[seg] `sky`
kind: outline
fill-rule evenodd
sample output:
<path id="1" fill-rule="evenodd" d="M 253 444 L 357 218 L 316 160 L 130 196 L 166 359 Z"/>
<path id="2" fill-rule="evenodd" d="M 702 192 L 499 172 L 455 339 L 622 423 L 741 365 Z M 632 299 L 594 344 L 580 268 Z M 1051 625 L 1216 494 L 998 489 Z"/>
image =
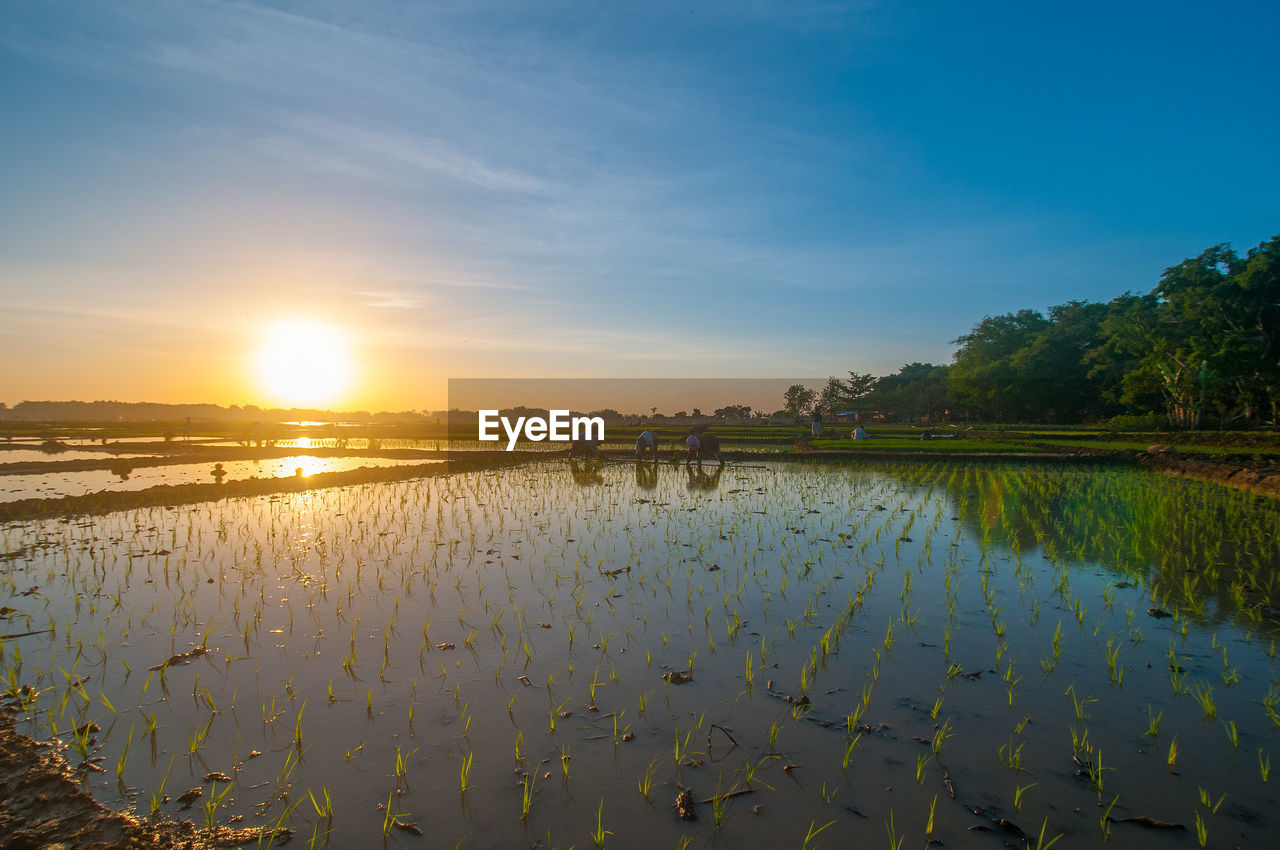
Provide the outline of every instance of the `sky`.
<path id="1" fill-rule="evenodd" d="M 889 373 L 908 361 L 950 362 L 955 340 L 986 315 L 1151 289 L 1163 269 L 1222 241 L 1242 252 L 1280 232 L 1280 171 L 1276 167 L 1279 5 L 1273 3 L 717 2 L 242 2 L 7 0 L 0 24 L 0 401 L 94 399 L 399 410 L 443 407 L 449 377 L 770 377 Z M 289 397 L 289 369 L 316 397 Z M 292 361 L 278 361 L 283 340 L 300 339 Z M 280 331 L 281 326 L 320 328 L 308 337 Z"/>

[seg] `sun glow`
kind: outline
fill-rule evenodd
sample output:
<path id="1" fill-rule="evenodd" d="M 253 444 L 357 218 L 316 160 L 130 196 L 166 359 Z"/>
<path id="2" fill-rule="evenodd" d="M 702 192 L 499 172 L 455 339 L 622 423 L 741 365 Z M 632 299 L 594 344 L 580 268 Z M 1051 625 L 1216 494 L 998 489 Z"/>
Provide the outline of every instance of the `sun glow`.
<path id="1" fill-rule="evenodd" d="M 259 382 L 271 403 L 292 407 L 324 407 L 340 401 L 351 380 L 352 363 L 346 342 L 341 332 L 332 326 L 309 320 L 298 319 L 279 322 L 266 329 L 256 361 Z"/>

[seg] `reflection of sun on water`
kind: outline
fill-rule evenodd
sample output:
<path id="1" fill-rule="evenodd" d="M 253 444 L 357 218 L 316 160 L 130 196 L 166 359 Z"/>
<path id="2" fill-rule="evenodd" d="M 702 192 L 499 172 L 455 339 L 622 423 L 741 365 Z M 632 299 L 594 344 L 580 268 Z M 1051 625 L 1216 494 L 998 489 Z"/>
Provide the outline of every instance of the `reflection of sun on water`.
<path id="1" fill-rule="evenodd" d="M 307 456 L 299 456 L 286 459 L 295 471 L 295 475 L 299 474 L 305 478 L 324 470 L 325 465 L 324 460 L 319 458 Z"/>
<path id="2" fill-rule="evenodd" d="M 343 335 L 334 327 L 307 320 L 290 320 L 277 323 L 266 330 L 257 358 L 257 371 L 260 384 L 272 404 L 296 407 L 321 407 L 339 401 L 351 378 L 351 361 Z"/>

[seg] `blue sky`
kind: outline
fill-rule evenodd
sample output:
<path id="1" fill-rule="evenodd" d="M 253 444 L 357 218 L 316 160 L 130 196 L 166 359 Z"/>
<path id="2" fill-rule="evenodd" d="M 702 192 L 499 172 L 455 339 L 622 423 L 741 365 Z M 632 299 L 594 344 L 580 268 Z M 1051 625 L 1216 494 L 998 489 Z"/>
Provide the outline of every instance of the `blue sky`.
<path id="1" fill-rule="evenodd" d="M 53 398 L 272 403 L 253 382 L 252 353 L 274 320 L 301 316 L 342 328 L 359 376 L 340 406 L 392 409 L 440 406 L 448 376 L 776 376 L 887 372 L 910 360 L 949 361 L 952 341 L 985 315 L 1151 288 L 1162 269 L 1223 240 L 1243 251 L 1280 231 L 1275 153 L 1278 7 L 1273 4 L 806 3 L 420 3 L 18 2 L 0 18 L 0 184 L 0 281 L 7 309 L 0 318 L 0 401 Z"/>

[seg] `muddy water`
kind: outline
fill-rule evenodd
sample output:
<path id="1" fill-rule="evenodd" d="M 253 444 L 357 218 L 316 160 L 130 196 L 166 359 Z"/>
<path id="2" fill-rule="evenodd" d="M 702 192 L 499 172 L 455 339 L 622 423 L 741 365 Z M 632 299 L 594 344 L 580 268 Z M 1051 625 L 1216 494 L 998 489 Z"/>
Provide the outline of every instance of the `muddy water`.
<path id="1" fill-rule="evenodd" d="M 1196 846 L 1197 817 L 1210 846 L 1264 846 L 1276 826 L 1274 785 L 1261 777 L 1280 725 L 1271 716 L 1277 547 L 1275 506 L 1213 487 L 1126 471 L 1027 466 L 757 464 L 689 475 L 682 467 L 548 463 L 499 471 L 4 527 L 5 634 L 54 629 L 4 643 L 4 688 L 27 683 L 41 691 L 19 726 L 39 738 L 91 721 L 101 727 L 88 751 L 105 759 L 87 781 L 101 800 L 148 809 L 151 793 L 205 789 L 189 813 L 168 802 L 161 810 L 204 821 L 201 805 L 226 786 L 204 776 L 222 770 L 235 781 L 213 820 L 284 821 L 344 848 L 379 842 L 427 846 L 389 824 L 385 806 L 444 846 L 590 846 L 599 827 L 606 846 L 774 846 L 880 844 L 894 835 L 915 847 L 934 837 L 953 847 L 1021 846 L 1015 829 L 1064 847 L 1096 847 L 1108 827 L 1117 847 Z M 698 820 L 681 821 L 672 805 L 681 786 L 692 790 Z M 318 817 L 307 794 L 328 790 L 333 821 Z M 1129 817 L 1185 826 L 1175 831 L 1119 821 Z M 747 791 L 722 806 L 699 802 L 728 791 Z M 532 784 L 530 809 L 522 819 L 524 783 Z M 662 676 L 687 671 L 692 681 L 673 683 Z M 649 769 L 649 799 L 638 791 Z"/>

